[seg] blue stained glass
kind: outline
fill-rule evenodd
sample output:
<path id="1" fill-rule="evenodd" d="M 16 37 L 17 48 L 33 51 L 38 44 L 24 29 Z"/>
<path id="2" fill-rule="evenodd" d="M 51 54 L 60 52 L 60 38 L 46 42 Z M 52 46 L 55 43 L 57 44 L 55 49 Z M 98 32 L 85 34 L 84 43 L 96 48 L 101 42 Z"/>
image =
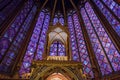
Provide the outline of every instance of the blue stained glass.
<path id="1" fill-rule="evenodd" d="M 85 60 L 83 64 L 87 65 L 89 63 L 86 61 Z"/>
<path id="2" fill-rule="evenodd" d="M 44 48 L 46 40 L 46 37 L 47 33 L 46 35 L 49 25 L 50 15 L 46 15 L 43 27 L 43 29 L 40 36 L 39 44 L 37 48 L 37 53 L 35 57 L 36 60 L 42 60 L 42 55 L 44 51 Z M 38 51 L 39 49 L 39 53 Z"/>
<path id="3" fill-rule="evenodd" d="M 25 62 L 23 63 L 24 67 L 24 68 L 28 68 L 30 66 L 29 62 Z"/>
<path id="4" fill-rule="evenodd" d="M 63 27 L 64 23 L 64 19 L 62 14 L 61 13 L 57 13 L 54 18 L 53 21 L 53 25 L 56 25 L 56 23 L 60 23 Z"/>
<path id="5" fill-rule="evenodd" d="M 2 39 L 4 39 L 5 38 L 9 40 L 9 43 L 11 43 L 16 34 L 17 35 L 17 33 L 19 30 L 17 30 L 21 28 L 20 25 L 22 25 L 24 19 L 24 20 L 29 12 L 29 10 L 27 10 L 32 8 L 33 2 L 30 1 L 31 2 L 27 1 L 24 7 L 21 11 L 17 16 L 13 22 L 12 23 L 9 27 L 6 32 L 4 33 L 1 39 L 0 39 L 0 41 L 2 41 Z M 3 47 L 1 47 L 1 49 L 0 49 L 0 54 L 3 54 L 1 56 L 4 55 L 5 51 L 8 49 L 8 47 L 10 44 L 5 44 L 8 45 L 8 46 L 5 46 L 6 48 L 4 48 L 4 44 L 3 43 L 1 43 L 1 46 L 3 46 Z M 26 15 L 24 15 L 25 13 Z M 15 25 L 13 26 L 13 25 Z M 15 27 L 13 28 L 13 27 Z M 22 20 L 22 21 L 21 21 Z"/>
<path id="6" fill-rule="evenodd" d="M 53 25 L 57 25 L 55 24 L 58 23 L 58 18 L 54 18 L 53 23 Z"/>
<path id="7" fill-rule="evenodd" d="M 6 54 L 5 58 L 3 59 L 2 63 L 7 63 L 5 62 L 7 58 L 9 61 L 10 61 L 12 62 L 9 62 L 9 64 L 9 65 L 6 66 L 8 67 L 12 67 L 13 65 L 10 65 L 10 64 L 14 64 L 13 63 L 17 56 L 19 52 L 20 46 L 25 37 L 27 32 L 30 27 L 30 23 L 34 17 L 37 10 L 35 6 L 34 6 L 30 12 L 27 18 L 22 26 L 22 27 L 19 32 L 16 38 L 15 39 L 15 40 L 11 46 L 10 47 L 7 53 Z M 5 66 L 7 65 L 2 64 L 0 65 Z M 8 68 L 8 69 L 9 69 L 10 68 Z"/>
<path id="8" fill-rule="evenodd" d="M 91 71 L 89 70 L 91 69 L 87 68 L 84 70 L 88 73 Z"/>
<path id="9" fill-rule="evenodd" d="M 59 23 L 61 23 L 61 25 L 64 25 L 64 18 L 59 18 Z"/>
<path id="10" fill-rule="evenodd" d="M 1 1 L 1 3 L 0 3 L 0 9 L 2 10 L 0 11 L 0 26 L 10 16 L 11 13 L 14 13 L 13 11 L 16 9 L 16 7 L 18 7 L 18 5 L 21 3 L 21 0 L 17 0 L 17 1 L 15 0 L 10 1 L 10 0 L 4 0 L 4 1 Z M 9 5 L 8 5 L 9 2 Z M 32 5 L 32 4 L 31 4 Z M 4 7 L 3 6 L 4 6 Z M 0 27 L 1 27 L 1 26 Z"/>
<path id="11" fill-rule="evenodd" d="M 96 57 L 99 65 L 100 67 L 100 69 L 103 75 L 105 74 L 109 74 L 112 70 L 106 57 L 105 58 L 105 54 L 103 50 L 97 37 L 92 26 L 90 21 L 83 7 L 81 10 L 81 14 L 84 21 L 85 27 L 86 25 L 87 32 L 89 36 L 93 49 Z M 107 67 L 107 69 L 103 67 L 102 63 L 103 65 L 104 63 Z M 103 58 L 102 60 L 100 59 Z"/>
<path id="12" fill-rule="evenodd" d="M 73 55 L 73 60 L 77 61 L 78 60 L 78 56 L 77 55 Z"/>
<path id="13" fill-rule="evenodd" d="M 49 51 L 50 56 L 65 56 L 66 55 L 65 48 L 64 44 L 59 41 L 55 41 L 51 44 L 50 49 L 50 53 Z"/>
<path id="14" fill-rule="evenodd" d="M 8 54 L 9 52 L 8 56 L 11 58 L 14 58 L 15 57 L 15 53 L 14 52 L 10 52 L 9 50 Z"/>
<path id="15" fill-rule="evenodd" d="M 99 58 L 100 60 L 104 60 L 104 56 L 102 54 Z"/>
<path id="16" fill-rule="evenodd" d="M 75 41 L 76 37 L 75 39 L 75 34 L 73 26 L 72 16 L 68 16 L 68 28 L 70 32 L 70 39 L 71 49 L 73 50 L 71 50 L 73 58 L 73 60 L 78 61 L 79 61 L 78 51 L 77 46 L 76 39 Z"/>
<path id="17" fill-rule="evenodd" d="M 119 17 L 120 20 L 120 6 L 113 0 L 102 0 L 114 13 L 117 17 Z"/>
<path id="18" fill-rule="evenodd" d="M 79 55 L 80 55 L 81 62 L 82 62 L 84 67 L 83 68 L 84 73 L 87 74 L 92 75 L 90 76 L 94 77 L 93 74 L 90 62 L 88 54 L 84 40 L 83 35 L 79 21 L 78 17 L 76 13 L 73 14 L 73 19 L 74 25 L 76 36 L 78 47 L 79 52 L 80 51 Z M 83 56 L 84 54 L 86 57 L 85 59 Z M 86 69 L 89 69 L 89 71 L 86 71 Z M 78 42 L 81 41 L 81 43 Z"/>
<path id="19" fill-rule="evenodd" d="M 4 38 L 0 39 L 0 49 L 1 53 L 0 55 L 1 57 L 5 54 L 4 53 L 8 47 L 10 43 L 10 42 L 7 38 Z M 0 59 L 1 59 L 1 58 L 0 57 Z"/>
<path id="20" fill-rule="evenodd" d="M 120 59 L 120 53 L 119 53 L 110 39 L 108 35 L 104 29 L 103 25 L 102 25 L 94 12 L 89 3 L 86 3 L 85 7 L 91 20 L 96 31 L 102 44 L 105 49 L 107 56 L 108 57 L 110 62 L 111 62 L 112 66 L 116 72 L 117 71 L 120 70 L 120 63 L 117 63 L 117 64 L 112 61 L 116 59 L 116 57 L 117 55 Z M 106 51 L 107 47 L 109 51 L 110 50 L 113 49 L 114 50 L 112 54 L 110 54 Z M 99 31 L 100 32 L 104 33 L 104 36 L 99 35 Z M 103 31 L 98 30 L 100 27 L 102 30 Z M 110 46 L 107 45 L 108 43 L 109 45 Z"/>
<path id="21" fill-rule="evenodd" d="M 34 53 L 35 51 L 37 46 L 38 38 L 35 38 L 33 37 L 34 35 L 39 36 L 41 31 L 42 26 L 41 23 L 42 25 L 44 21 L 43 21 L 45 14 L 44 16 L 44 12 L 40 12 L 37 22 L 34 29 L 33 33 L 31 37 L 31 39 L 27 48 L 27 50 L 24 57 L 23 62 L 23 63 L 26 62 L 28 62 L 26 63 L 31 65 L 32 59 L 33 61 Z M 30 72 L 30 67 L 25 68 L 25 67 L 23 66 L 27 64 L 22 64 L 20 71 L 19 72 L 21 77 L 23 75 L 21 74 L 28 73 Z M 40 30 L 36 32 L 35 31 L 35 30 Z"/>
<path id="22" fill-rule="evenodd" d="M 120 37 L 120 22 L 116 20 L 116 19 L 110 12 L 100 1 L 101 0 L 93 0 L 103 14 L 111 25 L 112 27 L 116 32 Z M 120 10 L 115 10 L 119 13 L 117 14 L 120 15 Z M 110 3 L 108 2 L 113 0 L 111 0 L 110 0 L 105 3 Z M 119 7 L 120 9 L 120 6 Z M 114 9 L 115 9 L 115 8 L 114 7 Z"/>

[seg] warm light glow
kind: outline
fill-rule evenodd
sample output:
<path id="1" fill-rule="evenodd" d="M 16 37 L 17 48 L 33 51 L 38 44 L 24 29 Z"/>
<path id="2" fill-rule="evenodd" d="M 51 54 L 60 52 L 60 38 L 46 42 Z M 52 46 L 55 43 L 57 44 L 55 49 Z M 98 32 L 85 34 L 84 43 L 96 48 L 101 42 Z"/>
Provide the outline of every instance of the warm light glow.
<path id="1" fill-rule="evenodd" d="M 54 73 L 50 75 L 46 80 L 71 80 L 67 78 L 67 77 L 60 73 Z"/>
<path id="2" fill-rule="evenodd" d="M 63 61 L 67 61 L 68 59 L 68 57 L 66 56 L 49 56 L 48 55 L 47 60 L 54 60 Z"/>
<path id="3" fill-rule="evenodd" d="M 61 80 L 63 79 L 57 78 L 53 78 L 50 80 Z"/>

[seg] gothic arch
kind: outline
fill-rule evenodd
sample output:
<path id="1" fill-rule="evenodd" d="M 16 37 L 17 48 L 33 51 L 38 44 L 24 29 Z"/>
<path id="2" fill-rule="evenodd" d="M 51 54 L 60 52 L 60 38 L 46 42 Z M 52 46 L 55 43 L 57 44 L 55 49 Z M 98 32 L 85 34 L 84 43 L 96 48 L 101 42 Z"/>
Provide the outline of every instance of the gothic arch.
<path id="1" fill-rule="evenodd" d="M 53 42 L 59 40 L 57 41 L 61 41 L 64 45 L 66 50 L 66 54 L 67 56 L 70 54 L 69 49 L 69 32 L 66 26 L 63 26 L 59 23 L 55 24 L 57 25 L 51 26 L 50 26 L 47 32 L 47 42 L 45 47 L 46 49 L 45 55 L 44 53 L 43 58 L 44 56 L 46 60 L 47 57 L 45 57 L 49 55 L 50 46 Z M 70 57 L 71 56 L 69 56 L 69 57 Z"/>
<path id="2" fill-rule="evenodd" d="M 81 77 L 79 74 L 82 74 L 78 71 L 80 70 L 75 69 L 75 67 L 73 68 L 74 70 L 73 72 L 70 68 L 62 66 L 56 66 L 52 65 L 54 66 L 49 66 L 45 67 L 47 66 L 42 66 L 38 68 L 35 68 L 34 72 L 33 73 L 31 78 L 29 79 L 33 80 L 31 79 L 37 80 L 41 79 L 44 80 L 50 75 L 54 73 L 58 73 L 57 72 L 62 74 L 66 76 L 68 80 L 72 80 L 70 79 L 77 80 L 82 80 L 82 75 Z M 44 69 L 44 71 L 42 70 L 40 69 Z M 78 72 L 78 73 L 74 73 L 74 72 Z M 43 67 L 45 68 L 40 68 Z M 78 75 L 79 75 L 78 77 L 77 75 Z"/>

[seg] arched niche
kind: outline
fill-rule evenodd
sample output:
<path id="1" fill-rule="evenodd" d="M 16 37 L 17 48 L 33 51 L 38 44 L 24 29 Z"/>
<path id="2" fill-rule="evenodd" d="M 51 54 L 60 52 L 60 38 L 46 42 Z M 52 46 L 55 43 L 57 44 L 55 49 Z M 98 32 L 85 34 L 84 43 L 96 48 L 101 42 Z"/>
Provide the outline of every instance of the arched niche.
<path id="1" fill-rule="evenodd" d="M 72 60 L 71 59 L 70 57 L 71 55 L 69 48 L 69 32 L 67 28 L 68 27 L 63 26 L 59 23 L 55 24 L 57 25 L 51 26 L 49 28 L 47 33 L 47 37 L 46 50 L 46 54 L 45 52 L 46 56 L 45 54 L 44 56 L 46 60 L 47 56 L 49 56 L 50 46 L 54 41 L 61 41 L 65 46 L 66 52 L 66 56 L 68 56 L 68 59 Z"/>

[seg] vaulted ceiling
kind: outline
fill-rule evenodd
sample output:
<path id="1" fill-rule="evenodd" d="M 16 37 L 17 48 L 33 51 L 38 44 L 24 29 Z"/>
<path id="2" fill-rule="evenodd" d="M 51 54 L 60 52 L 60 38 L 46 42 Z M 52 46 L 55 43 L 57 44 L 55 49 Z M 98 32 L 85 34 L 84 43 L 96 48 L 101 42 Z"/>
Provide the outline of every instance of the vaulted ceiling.
<path id="1" fill-rule="evenodd" d="M 44 3 L 46 3 L 44 7 L 45 8 L 49 9 L 51 12 L 52 13 L 54 9 L 54 13 L 58 12 L 63 13 L 64 13 L 64 10 L 66 14 L 69 10 L 74 9 L 74 8 L 71 2 L 72 1 L 74 5 L 75 4 L 77 7 L 78 5 L 79 3 L 79 5 L 84 3 L 86 0 L 35 0 L 38 4 L 40 4 L 41 7 Z"/>

